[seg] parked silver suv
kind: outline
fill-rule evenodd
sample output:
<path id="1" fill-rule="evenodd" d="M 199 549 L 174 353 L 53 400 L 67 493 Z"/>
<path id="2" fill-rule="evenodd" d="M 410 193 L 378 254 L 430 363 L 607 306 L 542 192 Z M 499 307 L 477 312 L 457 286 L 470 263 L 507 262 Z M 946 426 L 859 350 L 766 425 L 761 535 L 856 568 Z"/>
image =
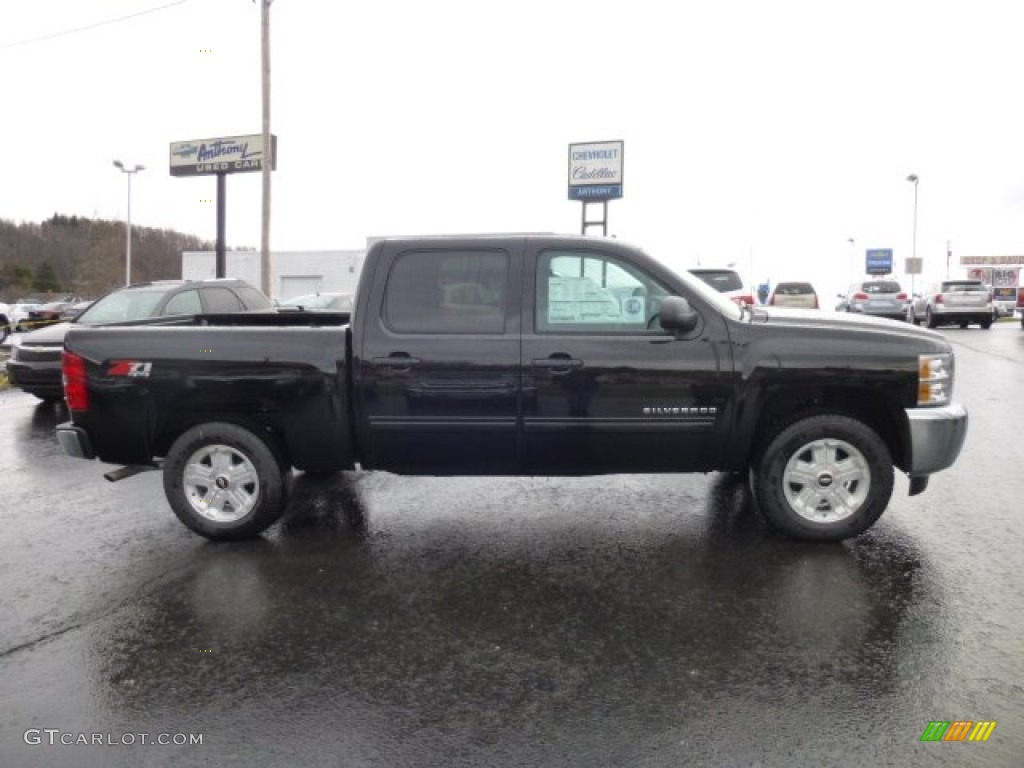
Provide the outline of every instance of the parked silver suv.
<path id="1" fill-rule="evenodd" d="M 905 319 L 908 297 L 897 281 L 889 279 L 870 279 L 857 282 L 850 286 L 836 310 L 866 315 L 901 320 Z"/>
<path id="2" fill-rule="evenodd" d="M 956 324 L 965 329 L 970 323 L 978 324 L 984 329 L 990 328 L 995 317 L 990 289 L 979 280 L 967 279 L 940 281 L 932 285 L 927 292 L 914 297 L 909 306 L 906 319 L 916 325 L 924 321 L 929 328 L 935 328 L 941 325 Z"/>

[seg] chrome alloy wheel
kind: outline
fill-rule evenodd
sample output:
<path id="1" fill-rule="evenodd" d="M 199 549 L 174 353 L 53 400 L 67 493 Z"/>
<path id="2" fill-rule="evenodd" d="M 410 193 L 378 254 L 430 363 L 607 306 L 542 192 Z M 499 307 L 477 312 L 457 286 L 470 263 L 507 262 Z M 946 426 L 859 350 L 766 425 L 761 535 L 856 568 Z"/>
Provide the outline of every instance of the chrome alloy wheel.
<path id="1" fill-rule="evenodd" d="M 817 523 L 833 523 L 843 520 L 856 512 L 869 495 L 871 477 L 868 464 L 863 454 L 852 445 L 842 440 L 823 438 L 809 443 L 793 453 L 784 470 L 783 485 L 786 498 L 792 509 L 804 519 Z"/>
<path id="2" fill-rule="evenodd" d="M 186 498 L 196 513 L 214 523 L 229 523 L 237 521 L 249 514 L 258 501 L 260 488 L 259 479 L 255 466 L 245 454 L 228 445 L 214 444 L 204 446 L 190 456 L 184 468 L 183 483 Z"/>

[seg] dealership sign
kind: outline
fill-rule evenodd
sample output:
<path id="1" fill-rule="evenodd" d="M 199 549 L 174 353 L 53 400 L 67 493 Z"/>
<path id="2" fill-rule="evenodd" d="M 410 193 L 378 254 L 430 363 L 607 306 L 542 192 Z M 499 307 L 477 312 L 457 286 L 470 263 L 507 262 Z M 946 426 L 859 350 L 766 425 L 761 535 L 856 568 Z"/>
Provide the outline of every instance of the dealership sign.
<path id="1" fill-rule="evenodd" d="M 887 275 L 892 273 L 893 269 L 893 249 L 870 249 L 866 251 L 866 270 L 867 274 L 878 275 Z"/>
<path id="2" fill-rule="evenodd" d="M 969 256 L 963 255 L 959 257 L 961 266 L 971 266 L 975 265 L 984 266 L 1007 266 L 1024 265 L 1024 256 L 1020 255 L 1002 256 Z"/>
<path id="3" fill-rule="evenodd" d="M 170 175 L 175 176 L 188 176 L 243 172 L 262 171 L 265 154 L 262 134 L 228 137 L 170 143 Z M 272 135 L 271 169 L 276 169 L 277 137 Z"/>
<path id="4" fill-rule="evenodd" d="M 623 141 L 607 141 L 569 145 L 568 183 L 569 199 L 576 200 L 592 200 L 597 201 L 614 199 L 623 197 Z"/>

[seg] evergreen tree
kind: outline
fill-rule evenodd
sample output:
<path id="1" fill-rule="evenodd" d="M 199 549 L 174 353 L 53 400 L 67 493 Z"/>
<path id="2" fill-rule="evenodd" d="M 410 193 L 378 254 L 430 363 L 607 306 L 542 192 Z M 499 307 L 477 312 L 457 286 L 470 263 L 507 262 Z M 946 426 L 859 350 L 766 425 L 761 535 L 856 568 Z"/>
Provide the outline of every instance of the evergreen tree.
<path id="1" fill-rule="evenodd" d="M 53 293 L 59 291 L 61 287 L 57 274 L 49 262 L 44 262 L 37 269 L 33 281 L 33 290 L 40 292 Z"/>

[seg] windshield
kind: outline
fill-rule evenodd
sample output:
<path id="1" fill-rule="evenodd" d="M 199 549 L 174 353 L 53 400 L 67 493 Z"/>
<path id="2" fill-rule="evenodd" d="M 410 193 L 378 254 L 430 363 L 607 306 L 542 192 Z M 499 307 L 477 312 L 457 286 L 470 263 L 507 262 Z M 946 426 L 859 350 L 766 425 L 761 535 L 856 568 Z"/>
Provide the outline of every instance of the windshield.
<path id="1" fill-rule="evenodd" d="M 114 292 L 97 301 L 76 318 L 76 323 L 92 324 L 136 321 L 152 317 L 161 300 L 167 294 L 167 289 L 129 289 Z"/>

